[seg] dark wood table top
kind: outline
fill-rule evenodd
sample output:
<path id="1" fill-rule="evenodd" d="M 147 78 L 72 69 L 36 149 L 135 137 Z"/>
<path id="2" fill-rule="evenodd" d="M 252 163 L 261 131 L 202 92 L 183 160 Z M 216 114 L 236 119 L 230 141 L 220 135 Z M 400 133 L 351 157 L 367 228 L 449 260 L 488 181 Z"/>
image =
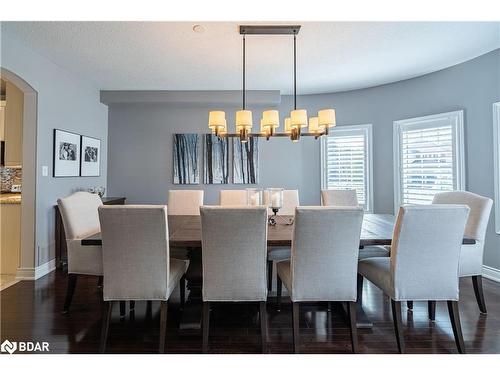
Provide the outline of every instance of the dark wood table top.
<path id="1" fill-rule="evenodd" d="M 177 216 L 169 216 L 168 221 L 171 247 L 188 247 L 201 248 L 201 225 L 199 216 L 187 216 L 179 215 Z M 395 219 L 395 215 L 385 214 L 365 214 L 363 222 L 360 244 L 360 246 L 383 245 L 390 245 L 391 243 Z M 268 227 L 268 246 L 291 246 L 293 225 L 287 225 L 279 219 L 277 225 Z M 101 233 L 80 240 L 83 246 L 98 246 L 102 244 L 101 237 Z M 468 238 L 464 238 L 463 244 L 474 244 L 475 240 Z M 290 218 L 285 216 L 285 219 Z"/>

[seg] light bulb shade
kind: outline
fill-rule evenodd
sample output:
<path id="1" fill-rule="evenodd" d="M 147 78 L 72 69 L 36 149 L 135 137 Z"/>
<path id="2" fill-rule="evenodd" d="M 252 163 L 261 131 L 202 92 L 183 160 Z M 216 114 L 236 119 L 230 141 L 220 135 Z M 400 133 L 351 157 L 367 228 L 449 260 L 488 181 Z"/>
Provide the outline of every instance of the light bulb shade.
<path id="1" fill-rule="evenodd" d="M 318 120 L 319 126 L 328 127 L 332 127 L 336 126 L 336 117 L 335 110 L 333 109 L 325 109 L 318 111 Z"/>
<path id="2" fill-rule="evenodd" d="M 208 126 L 211 128 L 217 127 L 221 127 L 225 126 L 225 112 L 223 111 L 210 111 L 209 114 Z"/>
<path id="3" fill-rule="evenodd" d="M 252 126 L 252 112 L 248 110 L 241 110 L 236 112 L 236 130 L 238 131 L 242 129 L 243 128 L 247 128 L 245 129 L 250 130 Z"/>
<path id="4" fill-rule="evenodd" d="M 298 128 L 303 127 L 307 127 L 307 111 L 302 109 L 298 110 L 292 110 L 290 116 L 291 122 L 291 126 L 294 127 Z"/>
<path id="5" fill-rule="evenodd" d="M 265 125 L 264 123 L 264 119 L 261 119 L 260 122 L 260 133 L 263 134 L 267 135 L 269 133 L 270 129 L 270 127 Z"/>
<path id="6" fill-rule="evenodd" d="M 261 126 L 267 127 L 271 127 L 275 129 L 279 127 L 279 112 L 276 110 L 268 110 L 263 112 L 263 114 Z"/>
<path id="7" fill-rule="evenodd" d="M 291 123 L 291 119 L 289 118 L 285 118 L 284 122 L 285 132 L 285 133 L 290 134 L 292 130 Z"/>
<path id="8" fill-rule="evenodd" d="M 322 127 L 320 130 L 318 119 L 318 117 L 313 117 L 309 118 L 309 132 L 312 133 L 317 133 L 322 131 Z"/>

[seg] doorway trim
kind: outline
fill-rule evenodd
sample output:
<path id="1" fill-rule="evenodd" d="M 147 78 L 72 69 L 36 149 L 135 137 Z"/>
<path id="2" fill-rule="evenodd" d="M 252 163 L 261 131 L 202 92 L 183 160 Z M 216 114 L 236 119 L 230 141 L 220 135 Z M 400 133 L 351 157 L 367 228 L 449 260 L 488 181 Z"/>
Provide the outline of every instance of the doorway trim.
<path id="1" fill-rule="evenodd" d="M 23 182 L 21 208 L 21 247 L 17 273 L 15 278 L 33 280 L 37 278 L 37 272 L 35 264 L 36 244 L 36 194 L 37 138 L 37 92 L 32 86 L 19 76 L 10 70 L 0 67 L 0 76 L 4 79 L 12 83 L 24 93 L 23 125 L 22 166 L 22 174 Z"/>

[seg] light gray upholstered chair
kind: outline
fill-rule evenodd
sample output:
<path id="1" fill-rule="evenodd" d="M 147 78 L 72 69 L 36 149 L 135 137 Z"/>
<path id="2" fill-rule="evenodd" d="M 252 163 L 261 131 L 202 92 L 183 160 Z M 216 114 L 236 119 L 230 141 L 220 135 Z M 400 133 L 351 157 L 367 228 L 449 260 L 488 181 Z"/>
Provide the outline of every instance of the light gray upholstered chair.
<path id="1" fill-rule="evenodd" d="M 169 190 L 168 197 L 168 205 L 169 215 L 199 215 L 199 209 L 203 204 L 204 194 L 204 190 Z"/>
<path id="2" fill-rule="evenodd" d="M 460 250 L 469 209 L 466 205 L 417 205 L 400 207 L 393 235 L 390 258 L 381 257 L 377 258 L 370 258 L 359 261 L 358 270 L 358 288 L 362 288 L 363 276 L 383 291 L 390 298 L 395 331 L 399 352 L 404 353 L 405 347 L 402 329 L 401 312 L 401 301 L 447 301 L 450 318 L 458 351 L 463 354 L 465 350 L 461 328 L 458 307 L 459 291 L 458 274 Z"/>
<path id="3" fill-rule="evenodd" d="M 339 189 L 331 189 L 327 190 L 321 190 L 321 202 L 322 206 L 347 207 L 356 207 L 360 204 L 358 204 L 357 194 L 355 189 L 347 189 L 343 190 Z"/>
<path id="4" fill-rule="evenodd" d="M 465 191 L 454 191 L 438 193 L 434 196 L 433 204 L 466 204 L 470 209 L 470 211 L 466 226 L 464 235 L 477 241 L 474 245 L 462 245 L 460 254 L 459 267 L 459 277 L 472 277 L 474 292 L 479 308 L 482 313 L 487 313 L 483 292 L 482 281 L 483 254 L 487 227 L 493 203 L 492 199 L 469 192 Z"/>
<path id="5" fill-rule="evenodd" d="M 219 193 L 219 204 L 222 206 L 247 206 L 247 194 L 246 190 L 221 190 Z"/>
<path id="6" fill-rule="evenodd" d="M 106 344 L 113 305 L 115 301 L 125 300 L 138 301 L 160 301 L 161 306 L 160 317 L 160 337 L 159 352 L 163 354 L 165 347 L 166 326 L 167 318 L 167 302 L 172 292 L 177 285 L 181 284 L 181 306 L 183 302 L 183 290 L 182 285 L 189 262 L 171 258 L 169 252 L 169 233 L 166 206 L 136 205 L 120 206 L 100 206 L 99 213 L 102 231 L 103 267 L 104 274 L 103 293 L 105 304 L 101 337 L 101 344 L 100 351 L 104 353 Z"/>
<path id="7" fill-rule="evenodd" d="M 200 207 L 203 205 L 204 195 L 204 190 L 169 190 L 168 197 L 168 215 L 191 215 L 198 216 Z M 173 247 L 170 249 L 171 257 L 182 260 L 189 260 L 189 254 L 188 256 L 189 249 L 181 247 Z"/>
<path id="8" fill-rule="evenodd" d="M 266 301 L 267 297 L 266 278 L 267 232 L 267 211 L 265 206 L 243 207 L 233 207 L 207 206 L 201 208 L 201 222 L 203 255 L 202 259 L 203 269 L 203 352 L 208 352 L 210 305 L 217 302 L 259 302 L 262 346 L 262 351 L 266 353 L 267 341 L 267 324 Z"/>
<path id="9" fill-rule="evenodd" d="M 81 246 L 81 239 L 100 232 L 100 224 L 98 214 L 98 207 L 102 205 L 101 199 L 97 194 L 93 194 L 86 192 L 77 192 L 67 197 L 62 198 L 57 201 L 63 223 L 66 236 L 68 260 L 68 284 L 66 297 L 63 310 L 64 313 L 68 313 L 76 286 L 78 275 L 90 275 L 99 277 L 103 275 L 102 266 L 102 253 L 101 246 Z"/>
<path id="10" fill-rule="evenodd" d="M 357 351 L 356 311 L 357 289 L 357 272 L 358 254 L 363 216 L 363 208 L 353 207 L 336 208 L 332 207 L 297 207 L 296 211 L 292 245 L 291 260 L 277 263 L 278 285 L 278 304 L 281 304 L 281 283 L 283 282 L 289 292 L 292 303 L 294 352 L 299 353 L 299 303 L 310 301 L 340 301 L 347 302 L 353 353 Z"/>
<path id="11" fill-rule="evenodd" d="M 291 253 L 291 247 L 271 247 L 268 252 L 268 291 L 272 291 L 273 271 L 274 263 L 284 260 L 290 259 Z M 283 190 L 283 207 L 279 211 L 279 215 L 290 216 L 295 216 L 295 210 L 299 205 L 299 190 Z M 273 215 L 272 211 L 268 208 L 268 215 Z"/>

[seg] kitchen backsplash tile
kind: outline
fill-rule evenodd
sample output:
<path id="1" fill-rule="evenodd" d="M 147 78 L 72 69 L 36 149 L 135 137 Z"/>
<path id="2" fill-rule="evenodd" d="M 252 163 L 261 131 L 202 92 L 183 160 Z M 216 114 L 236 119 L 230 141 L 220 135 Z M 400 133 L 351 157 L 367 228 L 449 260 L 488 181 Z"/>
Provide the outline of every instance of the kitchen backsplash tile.
<path id="1" fill-rule="evenodd" d="M 13 184 L 22 184 L 22 168 L 0 167 L 1 192 L 10 192 Z"/>

